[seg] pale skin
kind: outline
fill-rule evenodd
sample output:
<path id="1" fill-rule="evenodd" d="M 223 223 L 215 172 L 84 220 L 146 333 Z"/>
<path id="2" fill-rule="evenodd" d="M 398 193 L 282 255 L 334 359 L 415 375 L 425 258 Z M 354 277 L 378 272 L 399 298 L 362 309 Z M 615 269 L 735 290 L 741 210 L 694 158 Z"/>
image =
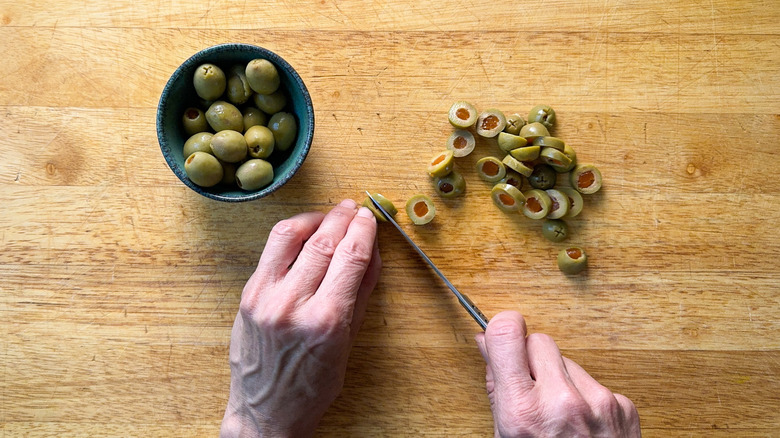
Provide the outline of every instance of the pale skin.
<path id="1" fill-rule="evenodd" d="M 271 231 L 256 270 L 245 286 L 231 336 L 230 354 L 231 380 L 230 395 L 221 430 L 221 437 L 312 437 L 321 418 L 342 389 L 349 352 L 364 318 L 369 297 L 379 278 L 381 262 L 376 239 L 376 220 L 370 211 L 346 199 L 326 214 L 315 212 L 301 214 L 279 222 Z M 495 436 L 508 437 L 564 436 L 640 436 L 638 414 L 630 400 L 603 387 L 574 362 L 562 356 L 552 338 L 539 334 L 526 335 L 526 323 L 518 312 L 502 312 L 494 317 L 484 334 L 477 335 L 476 342 L 487 364 L 487 391 L 493 413 Z"/>

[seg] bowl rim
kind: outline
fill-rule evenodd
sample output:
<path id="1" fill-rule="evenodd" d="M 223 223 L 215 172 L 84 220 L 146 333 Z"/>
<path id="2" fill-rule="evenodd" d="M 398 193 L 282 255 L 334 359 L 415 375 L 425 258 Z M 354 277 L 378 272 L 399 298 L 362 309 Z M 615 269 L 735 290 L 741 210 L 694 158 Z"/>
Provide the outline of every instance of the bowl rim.
<path id="1" fill-rule="evenodd" d="M 193 54 L 180 64 L 170 76 L 161 93 L 157 108 L 156 119 L 156 128 L 159 146 L 162 154 L 171 171 L 188 187 L 200 195 L 212 199 L 225 202 L 244 202 L 262 198 L 274 192 L 291 179 L 297 172 L 305 160 L 312 144 L 315 121 L 313 105 L 311 96 L 303 80 L 294 68 L 285 60 L 273 51 L 256 45 L 244 43 L 222 43 L 205 48 Z M 170 154 L 171 146 L 166 139 L 163 118 L 175 79 L 179 79 L 183 72 L 194 64 L 206 62 L 208 56 L 217 53 L 234 52 L 243 51 L 249 53 L 257 53 L 258 57 L 264 57 L 287 73 L 300 91 L 302 97 L 305 104 L 305 111 L 307 118 L 310 122 L 306 131 L 302 133 L 305 140 L 302 148 L 297 155 L 287 158 L 295 160 L 289 170 L 280 178 L 264 188 L 237 196 L 227 196 L 220 193 L 214 193 L 194 184 Z M 303 124 L 298 120 L 299 125 Z"/>

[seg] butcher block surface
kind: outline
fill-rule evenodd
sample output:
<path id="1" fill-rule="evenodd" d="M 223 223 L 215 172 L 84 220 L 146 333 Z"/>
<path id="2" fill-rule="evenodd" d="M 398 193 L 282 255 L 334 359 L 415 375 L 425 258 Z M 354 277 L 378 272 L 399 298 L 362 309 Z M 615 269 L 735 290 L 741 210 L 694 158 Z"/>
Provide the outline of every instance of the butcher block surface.
<path id="1" fill-rule="evenodd" d="M 0 4 L 0 263 L 0 436 L 217 436 L 228 395 L 230 373 L 227 360 L 230 331 L 244 284 L 253 271 L 272 226 L 281 219 L 310 210 L 327 211 L 344 198 L 365 199 L 364 190 L 379 191 L 401 208 L 414 193 L 431 194 L 439 211 L 431 225 L 415 227 L 402 211 L 397 220 L 458 288 L 490 318 L 505 310 L 519 310 L 531 331 L 551 334 L 563 351 L 607 387 L 635 401 L 645 437 L 770 437 L 780 430 L 780 84 L 780 3 L 770 0 L 623 0 L 478 3 L 467 1 L 166 2 L 37 1 Z M 484 387 L 485 366 L 473 339 L 479 328 L 394 228 L 382 223 L 377 234 L 384 268 L 350 358 L 344 390 L 321 422 L 318 436 L 491 436 L 493 422 Z M 184 60 L 203 48 L 226 42 L 251 43 L 275 51 L 297 69 L 312 96 L 316 118 L 314 140 L 306 162 L 293 179 L 273 195 L 250 203 L 228 204 L 205 199 L 182 184 L 168 168 L 157 144 L 155 121 L 158 99 L 169 76 Z M 436 196 L 424 167 L 453 131 L 446 118 L 450 104 L 461 100 L 524 115 L 536 104 L 550 104 L 559 114 L 553 134 L 575 147 L 579 161 L 597 165 L 603 174 L 603 190 L 586 198 L 583 214 L 569 221 L 572 234 L 567 243 L 548 243 L 541 234 L 541 222 L 499 211 L 490 200 L 490 185 L 478 179 L 473 166 L 480 157 L 501 154 L 494 140 L 480 139 L 474 153 L 455 162 L 467 182 L 466 196 L 448 201 Z M 589 257 L 589 269 L 577 276 L 564 276 L 555 265 L 556 253 L 567 244 L 583 246 Z"/>

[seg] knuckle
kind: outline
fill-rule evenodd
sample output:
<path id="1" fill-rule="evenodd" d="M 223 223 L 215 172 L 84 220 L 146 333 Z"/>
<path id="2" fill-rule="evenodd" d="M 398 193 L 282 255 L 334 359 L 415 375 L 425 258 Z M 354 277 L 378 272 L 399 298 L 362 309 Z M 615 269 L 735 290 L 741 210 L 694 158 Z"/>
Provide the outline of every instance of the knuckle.
<path id="1" fill-rule="evenodd" d="M 556 408 L 559 412 L 568 416 L 583 417 L 587 417 L 591 413 L 591 409 L 587 403 L 577 391 L 573 389 L 567 389 L 558 393 L 555 399 L 555 404 Z"/>
<path id="2" fill-rule="evenodd" d="M 625 415 L 628 420 L 633 421 L 638 420 L 639 416 L 638 411 L 634 404 L 630 399 L 625 396 L 621 394 L 613 394 L 614 397 L 619 406 L 623 409 Z"/>
<path id="3" fill-rule="evenodd" d="M 516 321 L 509 319 L 494 319 L 488 326 L 485 335 L 495 340 L 508 342 L 512 341 L 516 341 L 525 337 L 524 331 L 521 326 L 516 323 Z"/>
<path id="4" fill-rule="evenodd" d="M 270 238 L 278 239 L 286 241 L 300 239 L 303 232 L 301 225 L 297 221 L 290 219 L 287 219 L 280 221 L 273 226 L 270 233 Z"/>
<path id="5" fill-rule="evenodd" d="M 608 389 L 603 387 L 593 391 L 592 395 L 593 399 L 593 410 L 599 414 L 607 414 L 615 412 L 619 409 L 618 401 L 611 391 Z"/>
<path id="6" fill-rule="evenodd" d="M 347 318 L 347 312 L 338 306 L 325 306 L 318 312 L 316 320 L 319 331 L 329 337 L 336 336 L 336 334 L 347 332 L 349 331 L 349 320 L 352 318 Z"/>
<path id="7" fill-rule="evenodd" d="M 338 240 L 329 234 L 321 233 L 315 233 L 308 241 L 306 245 L 311 251 L 317 255 L 328 257 L 332 257 L 338 245 Z"/>
<path id="8" fill-rule="evenodd" d="M 342 241 L 342 245 L 339 246 L 340 255 L 347 264 L 360 267 L 365 267 L 371 262 L 372 248 L 367 242 L 356 240 L 350 240 L 348 241 Z"/>

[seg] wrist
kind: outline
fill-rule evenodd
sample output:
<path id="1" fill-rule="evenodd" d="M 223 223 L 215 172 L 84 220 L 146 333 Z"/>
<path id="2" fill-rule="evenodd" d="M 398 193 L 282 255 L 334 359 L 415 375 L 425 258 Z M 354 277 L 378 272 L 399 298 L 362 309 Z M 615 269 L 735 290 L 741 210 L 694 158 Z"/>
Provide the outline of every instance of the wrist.
<path id="1" fill-rule="evenodd" d="M 241 403 L 236 403 L 231 399 L 228 404 L 222 423 L 220 433 L 220 438 L 259 438 L 263 437 L 284 438 L 310 437 L 314 435 L 314 428 L 301 427 L 306 422 L 300 422 L 289 424 L 282 418 L 276 418 L 264 415 L 256 410 Z"/>

